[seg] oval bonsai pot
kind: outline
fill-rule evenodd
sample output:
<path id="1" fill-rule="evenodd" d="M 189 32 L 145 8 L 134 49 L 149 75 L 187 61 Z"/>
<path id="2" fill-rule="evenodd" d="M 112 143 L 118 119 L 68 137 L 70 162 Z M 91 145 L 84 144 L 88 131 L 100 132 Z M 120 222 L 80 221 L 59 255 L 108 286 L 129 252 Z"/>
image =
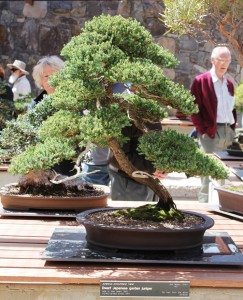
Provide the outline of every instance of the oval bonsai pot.
<path id="1" fill-rule="evenodd" d="M 243 214 L 243 193 L 231 190 L 230 190 L 226 187 L 222 187 L 214 186 L 214 189 L 217 190 L 219 198 L 219 206 L 220 210 L 221 210 L 229 212 L 233 212 Z"/>
<path id="2" fill-rule="evenodd" d="M 43 196 L 21 195 L 17 195 L 9 194 L 4 191 L 4 187 L 0 189 L 0 193 L 2 206 L 6 209 L 21 210 L 37 209 L 46 210 L 72 210 L 81 211 L 94 208 L 99 208 L 106 207 L 110 190 L 109 186 L 99 185 L 92 185 L 95 187 L 102 189 L 104 192 L 104 194 L 96 196 L 87 196 L 73 197 Z M 6 187 L 14 184 L 7 184 Z"/>
<path id="3" fill-rule="evenodd" d="M 176 111 L 175 113 L 175 117 L 177 117 L 179 119 L 183 120 L 187 119 L 187 115 L 180 112 L 181 111 Z"/>
<path id="4" fill-rule="evenodd" d="M 186 249 L 201 246 L 203 241 L 203 237 L 206 230 L 214 225 L 214 220 L 206 215 L 187 211 L 182 212 L 190 214 L 200 217 L 204 220 L 204 223 L 199 226 L 191 227 L 193 228 L 175 229 L 167 228 L 161 229 L 122 227 L 113 227 L 99 224 L 95 224 L 87 219 L 86 216 L 102 211 L 113 210 L 117 210 L 114 208 L 102 208 L 100 209 L 94 209 L 85 211 L 77 215 L 77 221 L 84 225 L 86 232 L 86 240 L 91 244 L 102 247 L 120 249 L 143 250 L 167 250 Z"/>
<path id="5" fill-rule="evenodd" d="M 0 164 L 0 171 L 8 171 L 9 164 L 5 164 L 4 163 Z"/>

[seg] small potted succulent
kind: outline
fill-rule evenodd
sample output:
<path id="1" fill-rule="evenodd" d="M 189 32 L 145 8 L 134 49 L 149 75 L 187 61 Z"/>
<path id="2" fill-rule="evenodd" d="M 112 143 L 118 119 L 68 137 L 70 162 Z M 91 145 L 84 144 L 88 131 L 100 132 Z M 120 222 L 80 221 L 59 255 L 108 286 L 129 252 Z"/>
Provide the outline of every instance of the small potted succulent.
<path id="1" fill-rule="evenodd" d="M 217 179 L 227 178 L 227 172 L 221 163 L 199 150 L 195 142 L 188 136 L 172 130 L 158 131 L 150 130 L 146 124 L 163 119 L 166 115 L 162 107 L 164 105 L 172 107 L 188 115 L 198 112 L 198 108 L 194 103 L 194 99 L 184 87 L 169 80 L 163 73 L 163 68 L 174 68 L 178 63 L 177 59 L 170 53 L 155 43 L 151 35 L 138 21 L 120 16 L 106 16 L 102 15 L 87 22 L 80 35 L 73 38 L 63 49 L 61 53 L 65 60 L 65 66 L 63 70 L 54 74 L 50 79 L 51 85 L 55 87 L 55 93 L 45 98 L 32 113 L 27 114 L 24 124 L 20 137 L 11 141 L 16 146 L 9 149 L 17 154 L 11 160 L 10 172 L 27 176 L 31 170 L 47 170 L 63 159 L 76 159 L 77 178 L 80 174 L 80 158 L 77 154 L 77 147 L 87 148 L 90 142 L 102 147 L 110 147 L 120 167 L 125 173 L 136 181 L 151 188 L 159 197 L 159 201 L 153 205 L 147 205 L 136 208 L 115 210 L 101 209 L 103 213 L 108 213 L 102 219 L 110 220 L 105 226 L 96 221 L 92 222 L 87 211 L 77 219 L 86 226 L 87 222 L 92 225 L 86 228 L 88 241 L 99 244 L 100 237 L 108 245 L 118 241 L 120 248 L 127 240 L 134 241 L 139 237 L 139 246 L 127 244 L 123 247 L 146 249 L 153 247 L 157 249 L 170 248 L 185 248 L 201 245 L 204 231 L 213 225 L 213 220 L 208 217 L 192 212 L 191 213 L 178 210 L 170 194 L 163 184 L 151 174 L 141 174 L 127 157 L 122 147 L 129 137 L 123 135 L 123 129 L 133 123 L 142 133 L 139 139 L 138 152 L 153 164 L 155 169 L 167 172 L 184 172 L 191 175 L 205 176 L 210 175 Z M 115 83 L 129 83 L 135 88 L 133 93 L 114 94 L 112 88 Z M 125 226 L 116 222 L 126 219 Z M 19 152 L 17 142 L 22 143 L 22 148 Z M 124 235 L 127 231 L 131 236 L 127 239 Z M 34 186 L 33 177 L 29 176 L 29 180 Z M 88 114 L 83 114 L 83 110 L 89 110 Z M 145 236 L 146 224 L 149 229 Z M 115 234 L 109 239 L 111 231 Z M 92 219 L 96 213 L 91 212 Z M 135 223 L 129 225 L 129 220 Z M 112 216 L 116 224 L 111 221 Z M 125 230 L 119 231 L 122 226 Z M 105 231 L 101 232 L 102 227 Z"/>

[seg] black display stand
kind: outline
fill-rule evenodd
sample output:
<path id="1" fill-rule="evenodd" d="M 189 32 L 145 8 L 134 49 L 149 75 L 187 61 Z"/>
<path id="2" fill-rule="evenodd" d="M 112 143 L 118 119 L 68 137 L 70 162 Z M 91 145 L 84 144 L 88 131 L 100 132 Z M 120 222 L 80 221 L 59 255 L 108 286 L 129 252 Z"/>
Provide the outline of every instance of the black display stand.
<path id="1" fill-rule="evenodd" d="M 1 216 L 14 217 L 35 217 L 62 218 L 76 218 L 76 216 L 82 211 L 56 210 L 40 210 L 36 209 L 24 210 L 12 210 L 8 209 L 0 208 L 0 214 Z"/>
<path id="2" fill-rule="evenodd" d="M 209 205 L 208 208 L 210 211 L 215 212 L 219 214 L 221 214 L 227 217 L 233 218 L 239 220 L 243 221 L 243 214 L 236 213 L 232 212 L 228 212 L 221 209 L 220 210 L 220 206 L 215 204 L 216 205 Z"/>
<path id="3" fill-rule="evenodd" d="M 138 251 L 102 248 L 88 244 L 86 240 L 86 230 L 82 227 L 77 228 L 56 228 L 49 241 L 48 245 L 43 254 L 42 258 L 49 262 L 76 262 L 117 263 L 129 263 L 136 264 L 136 263 L 163 264 L 218 265 L 228 265 L 243 266 L 243 255 L 234 243 L 230 236 L 225 232 L 211 233 L 209 232 L 205 234 L 202 247 L 194 248 L 185 250 L 169 251 Z"/>
<path id="4" fill-rule="evenodd" d="M 219 159 L 224 160 L 237 160 L 235 161 L 239 160 L 239 161 L 241 160 L 242 162 L 243 158 L 242 156 L 237 156 L 231 155 L 226 151 L 220 151 L 218 152 L 214 152 L 213 154 L 217 156 Z"/>

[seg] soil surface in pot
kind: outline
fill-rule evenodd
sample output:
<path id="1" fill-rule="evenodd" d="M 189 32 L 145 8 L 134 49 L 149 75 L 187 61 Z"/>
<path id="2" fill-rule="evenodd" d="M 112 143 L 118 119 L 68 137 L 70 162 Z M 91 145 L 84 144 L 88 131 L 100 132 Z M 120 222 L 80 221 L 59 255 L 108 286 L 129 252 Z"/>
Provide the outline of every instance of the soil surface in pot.
<path id="1" fill-rule="evenodd" d="M 97 225 L 106 225 L 114 228 L 117 227 L 141 228 L 152 229 L 169 228 L 173 229 L 178 228 L 189 228 L 200 225 L 204 223 L 204 219 L 200 217 L 189 214 L 184 213 L 185 217 L 183 221 L 180 222 L 175 220 L 170 220 L 158 222 L 151 221 L 145 220 L 141 220 L 129 219 L 124 216 L 120 216 L 119 218 L 115 216 L 113 211 L 103 211 L 87 215 L 86 219 Z"/>
<path id="2" fill-rule="evenodd" d="M 1 189 L 1 193 L 7 195 L 17 195 L 49 197 L 87 197 L 100 196 L 104 195 L 104 191 L 100 188 L 96 187 L 89 183 L 83 180 L 82 177 L 73 178 L 69 178 L 65 176 L 59 174 L 58 178 L 54 176 L 54 172 L 47 170 L 42 171 L 37 170 L 33 170 L 27 174 L 20 177 L 17 184 L 10 184 L 6 185 Z M 52 181 L 56 178 L 55 182 Z"/>
<path id="3" fill-rule="evenodd" d="M 223 187 L 226 188 L 228 190 L 236 192 L 243 193 L 243 185 L 238 185 L 240 186 L 227 186 Z"/>
<path id="4" fill-rule="evenodd" d="M 104 195 L 104 191 L 101 188 L 95 187 L 93 185 L 86 182 L 82 182 L 81 184 L 76 182 L 77 183 L 72 183 L 53 184 L 46 186 L 41 186 L 39 189 L 37 185 L 35 189 L 35 190 L 30 191 L 26 190 L 25 191 L 21 190 L 19 185 L 17 184 L 8 185 L 4 186 L 1 190 L 6 195 L 23 195 L 33 197 L 31 196 L 54 197 L 72 197 L 70 198 L 77 197 L 88 197 L 99 196 Z"/>

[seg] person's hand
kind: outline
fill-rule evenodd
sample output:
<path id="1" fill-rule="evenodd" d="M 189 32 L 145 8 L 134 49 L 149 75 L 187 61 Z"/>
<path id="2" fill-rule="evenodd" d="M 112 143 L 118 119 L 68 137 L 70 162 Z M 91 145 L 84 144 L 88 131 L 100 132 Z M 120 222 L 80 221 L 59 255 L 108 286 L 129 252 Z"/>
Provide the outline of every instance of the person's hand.
<path id="1" fill-rule="evenodd" d="M 153 175 L 155 175 L 153 176 L 161 180 L 162 179 L 164 179 L 167 175 L 168 174 L 162 171 L 156 170 Z"/>

